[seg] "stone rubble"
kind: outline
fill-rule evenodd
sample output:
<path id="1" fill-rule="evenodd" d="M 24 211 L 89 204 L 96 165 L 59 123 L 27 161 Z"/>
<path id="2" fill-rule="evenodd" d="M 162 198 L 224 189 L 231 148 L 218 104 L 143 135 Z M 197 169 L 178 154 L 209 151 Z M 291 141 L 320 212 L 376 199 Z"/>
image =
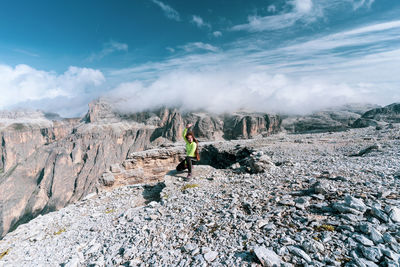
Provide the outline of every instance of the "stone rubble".
<path id="1" fill-rule="evenodd" d="M 128 185 L 99 193 L 62 209 L 36 218 L 7 234 L 0 242 L 0 266 L 241 266 L 400 266 L 400 180 L 398 175 L 400 167 L 400 125 L 378 129 L 372 127 L 335 133 L 287 135 L 283 134 L 258 139 L 223 142 L 214 145 L 222 156 L 229 148 L 240 149 L 246 148 L 250 153 L 243 158 L 233 157 L 240 163 L 228 162 L 223 169 L 205 165 L 194 166 L 194 176 L 190 181 L 186 181 L 186 173 L 168 172 L 161 183 Z M 381 148 L 356 157 L 349 156 L 378 142 Z M 111 167 L 117 171 L 118 165 Z"/>

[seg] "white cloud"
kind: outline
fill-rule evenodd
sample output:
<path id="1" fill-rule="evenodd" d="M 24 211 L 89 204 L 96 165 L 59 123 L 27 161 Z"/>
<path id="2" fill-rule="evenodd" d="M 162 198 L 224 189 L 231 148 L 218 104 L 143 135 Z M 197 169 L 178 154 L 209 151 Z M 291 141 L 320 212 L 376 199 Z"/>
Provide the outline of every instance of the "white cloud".
<path id="1" fill-rule="evenodd" d="M 90 61 L 99 60 L 103 58 L 108 55 L 118 51 L 128 51 L 128 46 L 127 44 L 118 42 L 112 40 L 108 42 L 103 44 L 103 48 L 100 52 L 94 53 L 91 54 L 88 59 Z"/>
<path id="2" fill-rule="evenodd" d="M 167 18 L 177 21 L 180 21 L 180 16 L 178 12 L 170 6 L 160 1 L 156 0 L 150 0 L 154 3 L 160 7 L 164 13 Z"/>
<path id="3" fill-rule="evenodd" d="M 211 28 L 211 24 L 204 22 L 204 21 L 200 16 L 194 15 L 192 17 L 191 23 L 195 24 L 197 27 L 201 28 L 205 27 L 207 28 Z"/>
<path id="4" fill-rule="evenodd" d="M 355 89 L 351 88 L 345 84 L 337 83 L 328 83 L 324 80 L 312 79 L 295 79 L 282 74 L 269 74 L 267 69 L 250 69 L 242 67 L 236 68 L 199 71 L 173 71 L 160 77 L 155 81 L 149 84 L 137 81 L 122 84 L 108 94 L 108 98 L 115 102 L 118 110 L 125 112 L 134 112 L 164 106 L 174 106 L 186 110 L 193 110 L 204 109 L 219 113 L 236 111 L 242 109 L 252 111 L 277 112 L 289 112 L 304 113 L 328 106 L 333 102 L 337 104 L 355 101 L 360 99 Z"/>
<path id="5" fill-rule="evenodd" d="M 218 48 L 210 44 L 205 43 L 201 42 L 193 42 L 179 47 L 181 48 L 187 52 L 192 52 L 198 50 L 204 50 L 213 52 L 217 52 L 218 50 Z"/>
<path id="6" fill-rule="evenodd" d="M 293 0 L 293 5 L 295 8 L 297 12 L 302 13 L 308 13 L 312 10 L 313 4 L 312 0 Z"/>
<path id="7" fill-rule="evenodd" d="M 218 37 L 222 36 L 222 33 L 219 31 L 214 31 L 213 34 L 214 37 Z"/>
<path id="8" fill-rule="evenodd" d="M 61 112 L 65 107 L 64 115 L 76 115 L 76 110 L 71 110 L 67 111 L 69 106 L 73 106 L 76 104 L 69 101 L 75 98 L 82 99 L 86 96 L 97 94 L 96 89 L 106 81 L 103 75 L 99 70 L 96 70 L 87 68 L 69 67 L 67 71 L 59 75 L 53 72 L 49 72 L 35 69 L 27 65 L 18 65 L 14 67 L 6 65 L 0 65 L 0 109 L 4 109 L 12 107 L 27 107 L 44 109 L 43 102 L 52 102 L 53 109 L 47 111 Z M 88 106 L 86 102 L 85 108 Z"/>

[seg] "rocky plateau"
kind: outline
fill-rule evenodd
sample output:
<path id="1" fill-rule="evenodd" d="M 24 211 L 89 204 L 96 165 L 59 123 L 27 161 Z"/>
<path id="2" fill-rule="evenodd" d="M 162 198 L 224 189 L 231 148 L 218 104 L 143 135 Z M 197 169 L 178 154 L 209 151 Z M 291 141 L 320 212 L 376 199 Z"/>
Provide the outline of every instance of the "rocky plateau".
<path id="1" fill-rule="evenodd" d="M 41 215 L 6 235 L 0 242 L 0 265 L 5 266 L 400 266 L 400 124 L 389 124 L 380 130 L 372 127 L 332 133 L 296 134 L 281 133 L 267 137 L 247 140 L 215 141 L 202 143 L 202 160 L 194 169 L 194 178 L 187 182 L 185 173 L 174 172 L 175 160 L 184 151 L 180 143 L 145 151 L 131 152 L 124 162 L 112 166 L 108 174 L 113 176 L 109 189 L 90 194 L 81 200 L 57 211 Z M 137 177 L 162 177 L 150 182 L 123 185 L 125 172 L 138 171 Z M 146 167 L 142 159 L 154 159 L 158 154 L 163 161 L 155 161 Z"/>
<path id="2" fill-rule="evenodd" d="M 0 118 L 1 135 L 0 214 L 0 266 L 246 266 L 399 266 L 400 250 L 400 127 L 398 120 L 400 103 L 370 110 L 361 115 L 340 132 L 321 126 L 320 132 L 291 134 L 287 129 L 281 130 L 281 118 L 276 115 L 242 112 L 218 115 L 201 112 L 184 113 L 176 109 L 163 109 L 132 114 L 116 113 L 106 101 L 99 100 L 90 104 L 87 115 L 78 119 L 63 119 L 51 114 L 38 113 L 31 114 L 2 112 Z M 194 132 L 200 138 L 201 160 L 195 168 L 193 180 L 187 181 L 184 173 L 175 173 L 174 168 L 184 155 L 184 147 L 180 134 L 185 123 L 194 123 Z M 369 120 L 361 125 L 358 120 Z M 286 117 L 282 125 L 288 125 Z"/>

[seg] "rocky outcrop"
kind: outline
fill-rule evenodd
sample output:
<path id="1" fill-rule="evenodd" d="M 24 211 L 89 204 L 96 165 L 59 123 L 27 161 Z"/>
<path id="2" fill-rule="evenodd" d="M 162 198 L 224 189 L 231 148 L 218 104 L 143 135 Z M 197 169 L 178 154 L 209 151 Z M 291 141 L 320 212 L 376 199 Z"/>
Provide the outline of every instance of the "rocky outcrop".
<path id="1" fill-rule="evenodd" d="M 353 123 L 359 119 L 363 113 L 373 108 L 377 107 L 376 105 L 364 104 L 366 105 L 358 104 L 350 104 L 342 106 L 329 109 L 313 113 L 309 115 L 299 116 L 289 116 L 283 119 L 282 126 L 287 132 L 292 133 L 301 133 L 324 132 L 330 132 L 343 131 L 349 129 L 353 127 Z"/>
<path id="2" fill-rule="evenodd" d="M 320 112 L 305 116 L 292 118 L 288 118 L 284 119 L 282 126 L 285 130 L 291 133 L 306 133 L 315 132 L 342 131 L 350 128 L 353 122 L 361 116 L 355 113 L 347 112 L 334 112 L 328 111 L 326 112 Z"/>
<path id="3" fill-rule="evenodd" d="M 393 104 L 380 108 L 378 108 L 372 109 L 366 112 L 358 119 L 354 122 L 352 126 L 355 128 L 361 128 L 371 126 L 377 126 L 381 124 L 390 123 L 399 123 L 400 121 L 400 103 L 393 103 Z"/>
<path id="4" fill-rule="evenodd" d="M 231 115 L 227 115 L 224 120 L 224 137 L 227 139 L 242 139 L 253 138 L 261 134 L 265 136 L 269 135 L 269 134 L 278 132 L 280 130 L 281 120 L 278 116 L 256 113 L 238 113 Z"/>
<path id="5" fill-rule="evenodd" d="M 101 99 L 89 104 L 89 112 L 81 119 L 61 119 L 54 115 L 49 116 L 39 112 L 30 117 L 29 113 L 17 116 L 9 112 L 1 125 L 0 142 L 0 237 L 17 226 L 40 214 L 59 209 L 82 198 L 86 195 L 107 185 L 117 186 L 121 184 L 143 182 L 147 179 L 155 179 L 178 162 L 180 153 L 184 151 L 183 147 L 174 155 L 170 154 L 151 160 L 149 156 L 144 157 L 133 153 L 171 142 L 181 140 L 181 133 L 185 124 L 194 123 L 193 130 L 200 140 L 208 140 L 248 138 L 261 134 L 267 135 L 280 131 L 280 117 L 263 114 L 250 114 L 216 115 L 203 112 L 195 113 L 182 113 L 177 109 L 164 108 L 154 111 L 149 111 L 132 114 L 118 114 L 105 100 Z M 109 167 L 123 162 L 121 173 L 111 171 Z M 150 167 L 161 163 L 158 173 L 145 171 Z"/>
<path id="6" fill-rule="evenodd" d="M 115 113 L 109 103 L 108 103 L 103 99 L 99 99 L 88 104 L 89 108 L 88 113 L 84 116 L 83 120 L 88 123 L 103 122 L 109 122 L 107 123 L 119 121 L 118 120 L 118 114 Z"/>
<path id="7" fill-rule="evenodd" d="M 121 164 L 114 164 L 101 176 L 103 177 L 102 181 L 105 186 L 108 186 L 113 188 L 125 185 L 161 181 L 165 174 L 172 170 L 174 170 L 180 161 L 184 159 L 185 155 L 183 146 L 174 146 L 167 148 L 159 148 L 136 152 L 131 153 Z"/>

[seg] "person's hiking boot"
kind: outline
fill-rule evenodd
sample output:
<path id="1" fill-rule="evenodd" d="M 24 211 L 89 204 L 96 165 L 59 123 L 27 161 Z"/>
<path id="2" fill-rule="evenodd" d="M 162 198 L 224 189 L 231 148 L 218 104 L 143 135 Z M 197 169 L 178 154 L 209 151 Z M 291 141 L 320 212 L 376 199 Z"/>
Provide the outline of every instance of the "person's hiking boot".
<path id="1" fill-rule="evenodd" d="M 192 178 L 192 174 L 190 172 L 187 176 L 187 180 L 191 179 Z"/>

